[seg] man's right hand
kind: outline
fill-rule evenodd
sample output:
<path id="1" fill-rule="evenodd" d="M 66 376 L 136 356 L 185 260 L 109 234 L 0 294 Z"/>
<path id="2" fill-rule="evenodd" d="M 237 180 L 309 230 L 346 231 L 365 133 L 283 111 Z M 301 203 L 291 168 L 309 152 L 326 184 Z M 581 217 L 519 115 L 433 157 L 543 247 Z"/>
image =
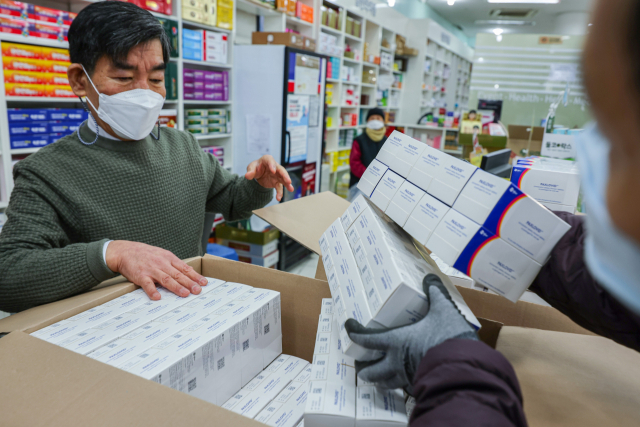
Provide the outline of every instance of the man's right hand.
<path id="1" fill-rule="evenodd" d="M 162 297 L 156 288 L 156 283 L 179 296 L 186 297 L 191 293 L 198 295 L 201 291 L 201 286 L 205 286 L 208 282 L 204 277 L 195 272 L 193 268 L 182 261 L 171 252 L 160 248 L 141 243 L 121 240 L 116 240 L 109 243 L 106 254 L 106 264 L 113 271 L 121 274 L 131 282 L 141 287 L 152 300 L 158 300 Z"/>

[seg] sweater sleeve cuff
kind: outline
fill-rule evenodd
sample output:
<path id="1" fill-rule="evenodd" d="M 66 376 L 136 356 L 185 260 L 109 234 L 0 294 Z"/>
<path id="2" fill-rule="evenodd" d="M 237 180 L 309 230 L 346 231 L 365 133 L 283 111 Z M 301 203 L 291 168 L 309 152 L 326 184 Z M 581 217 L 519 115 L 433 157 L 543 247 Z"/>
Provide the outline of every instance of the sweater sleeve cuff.
<path id="1" fill-rule="evenodd" d="M 272 193 L 273 189 L 271 188 L 266 188 L 262 186 L 254 179 L 249 181 L 249 185 L 252 191 L 262 193 Z"/>
<path id="2" fill-rule="evenodd" d="M 88 243 L 86 256 L 88 268 L 96 280 L 100 282 L 107 280 L 116 276 L 117 274 L 113 272 L 107 267 L 103 254 L 103 248 L 105 243 L 109 241 L 109 239 L 103 239 L 99 241 Z"/>

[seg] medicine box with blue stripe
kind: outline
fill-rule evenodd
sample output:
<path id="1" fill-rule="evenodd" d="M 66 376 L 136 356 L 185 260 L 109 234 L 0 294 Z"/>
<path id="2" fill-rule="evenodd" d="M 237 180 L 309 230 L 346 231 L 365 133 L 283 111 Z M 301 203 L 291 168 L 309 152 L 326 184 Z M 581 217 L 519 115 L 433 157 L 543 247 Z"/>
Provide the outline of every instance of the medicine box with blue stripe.
<path id="1" fill-rule="evenodd" d="M 473 278 L 479 283 L 512 301 L 516 302 L 532 282 L 539 272 L 541 265 L 489 231 L 451 208 L 440 222 L 429 239 L 426 246 L 447 264 Z"/>
<path id="2" fill-rule="evenodd" d="M 541 264 L 545 262 L 553 248 L 570 227 L 568 224 L 513 185 L 505 180 L 481 170 L 477 170 L 460 194 L 454 205 L 453 209 L 482 226 L 491 233 L 501 238 Z"/>

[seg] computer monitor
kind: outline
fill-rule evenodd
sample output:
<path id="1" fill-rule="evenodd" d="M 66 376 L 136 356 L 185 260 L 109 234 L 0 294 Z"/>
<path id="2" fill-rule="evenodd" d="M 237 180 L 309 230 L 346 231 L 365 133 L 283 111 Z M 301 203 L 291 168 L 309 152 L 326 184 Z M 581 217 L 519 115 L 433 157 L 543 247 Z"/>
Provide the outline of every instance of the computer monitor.
<path id="1" fill-rule="evenodd" d="M 511 167 L 510 163 L 511 149 L 504 149 L 483 155 L 480 168 L 494 175 L 505 178 L 509 178 L 511 174 Z"/>

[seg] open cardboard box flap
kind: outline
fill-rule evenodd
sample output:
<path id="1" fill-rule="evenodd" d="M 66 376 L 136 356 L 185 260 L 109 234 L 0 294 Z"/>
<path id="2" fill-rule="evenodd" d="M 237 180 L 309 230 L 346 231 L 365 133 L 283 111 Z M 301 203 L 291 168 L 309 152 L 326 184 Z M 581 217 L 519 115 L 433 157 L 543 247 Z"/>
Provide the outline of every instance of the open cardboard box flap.
<path id="1" fill-rule="evenodd" d="M 38 307 L 0 321 L 0 331 L 14 331 L 0 340 L 0 409 L 3 425 L 53 426 L 120 425 L 209 425 L 248 427 L 259 424 L 203 401 L 143 379 L 27 335 L 28 333 L 117 297 L 134 289 L 132 283 L 119 283 L 57 302 Z M 464 288 L 458 288 L 470 307 L 482 320 L 482 339 L 502 352 L 512 364 L 520 380 L 529 426 L 572 426 L 637 425 L 640 418 L 640 354 L 600 337 L 594 337 L 554 309 L 521 302 L 514 304 L 499 296 Z M 283 352 L 308 360 L 312 359 L 321 299 L 331 297 L 321 261 L 318 266 L 318 279 L 312 279 L 252 265 L 206 256 L 189 260 L 189 264 L 203 275 L 280 291 L 282 303 Z M 260 216 L 312 250 L 318 253 L 318 239 L 327 227 L 344 212 L 348 204 L 336 196 L 324 193 L 258 211 Z"/>
<path id="2" fill-rule="evenodd" d="M 256 426 L 260 424 L 201 400 L 141 378 L 28 335 L 20 329 L 37 330 L 51 323 L 54 318 L 65 318 L 114 298 L 134 288 L 133 284 L 114 285 L 111 292 L 100 289 L 56 303 L 23 312 L 23 322 L 13 322 L 15 331 L 0 340 L 0 400 L 1 426 L 100 426 L 183 425 L 204 426 L 208 425 L 246 427 Z M 283 352 L 308 360 L 312 359 L 322 298 L 331 298 L 327 282 L 210 256 L 190 260 L 189 264 L 204 275 L 281 292 Z"/>

